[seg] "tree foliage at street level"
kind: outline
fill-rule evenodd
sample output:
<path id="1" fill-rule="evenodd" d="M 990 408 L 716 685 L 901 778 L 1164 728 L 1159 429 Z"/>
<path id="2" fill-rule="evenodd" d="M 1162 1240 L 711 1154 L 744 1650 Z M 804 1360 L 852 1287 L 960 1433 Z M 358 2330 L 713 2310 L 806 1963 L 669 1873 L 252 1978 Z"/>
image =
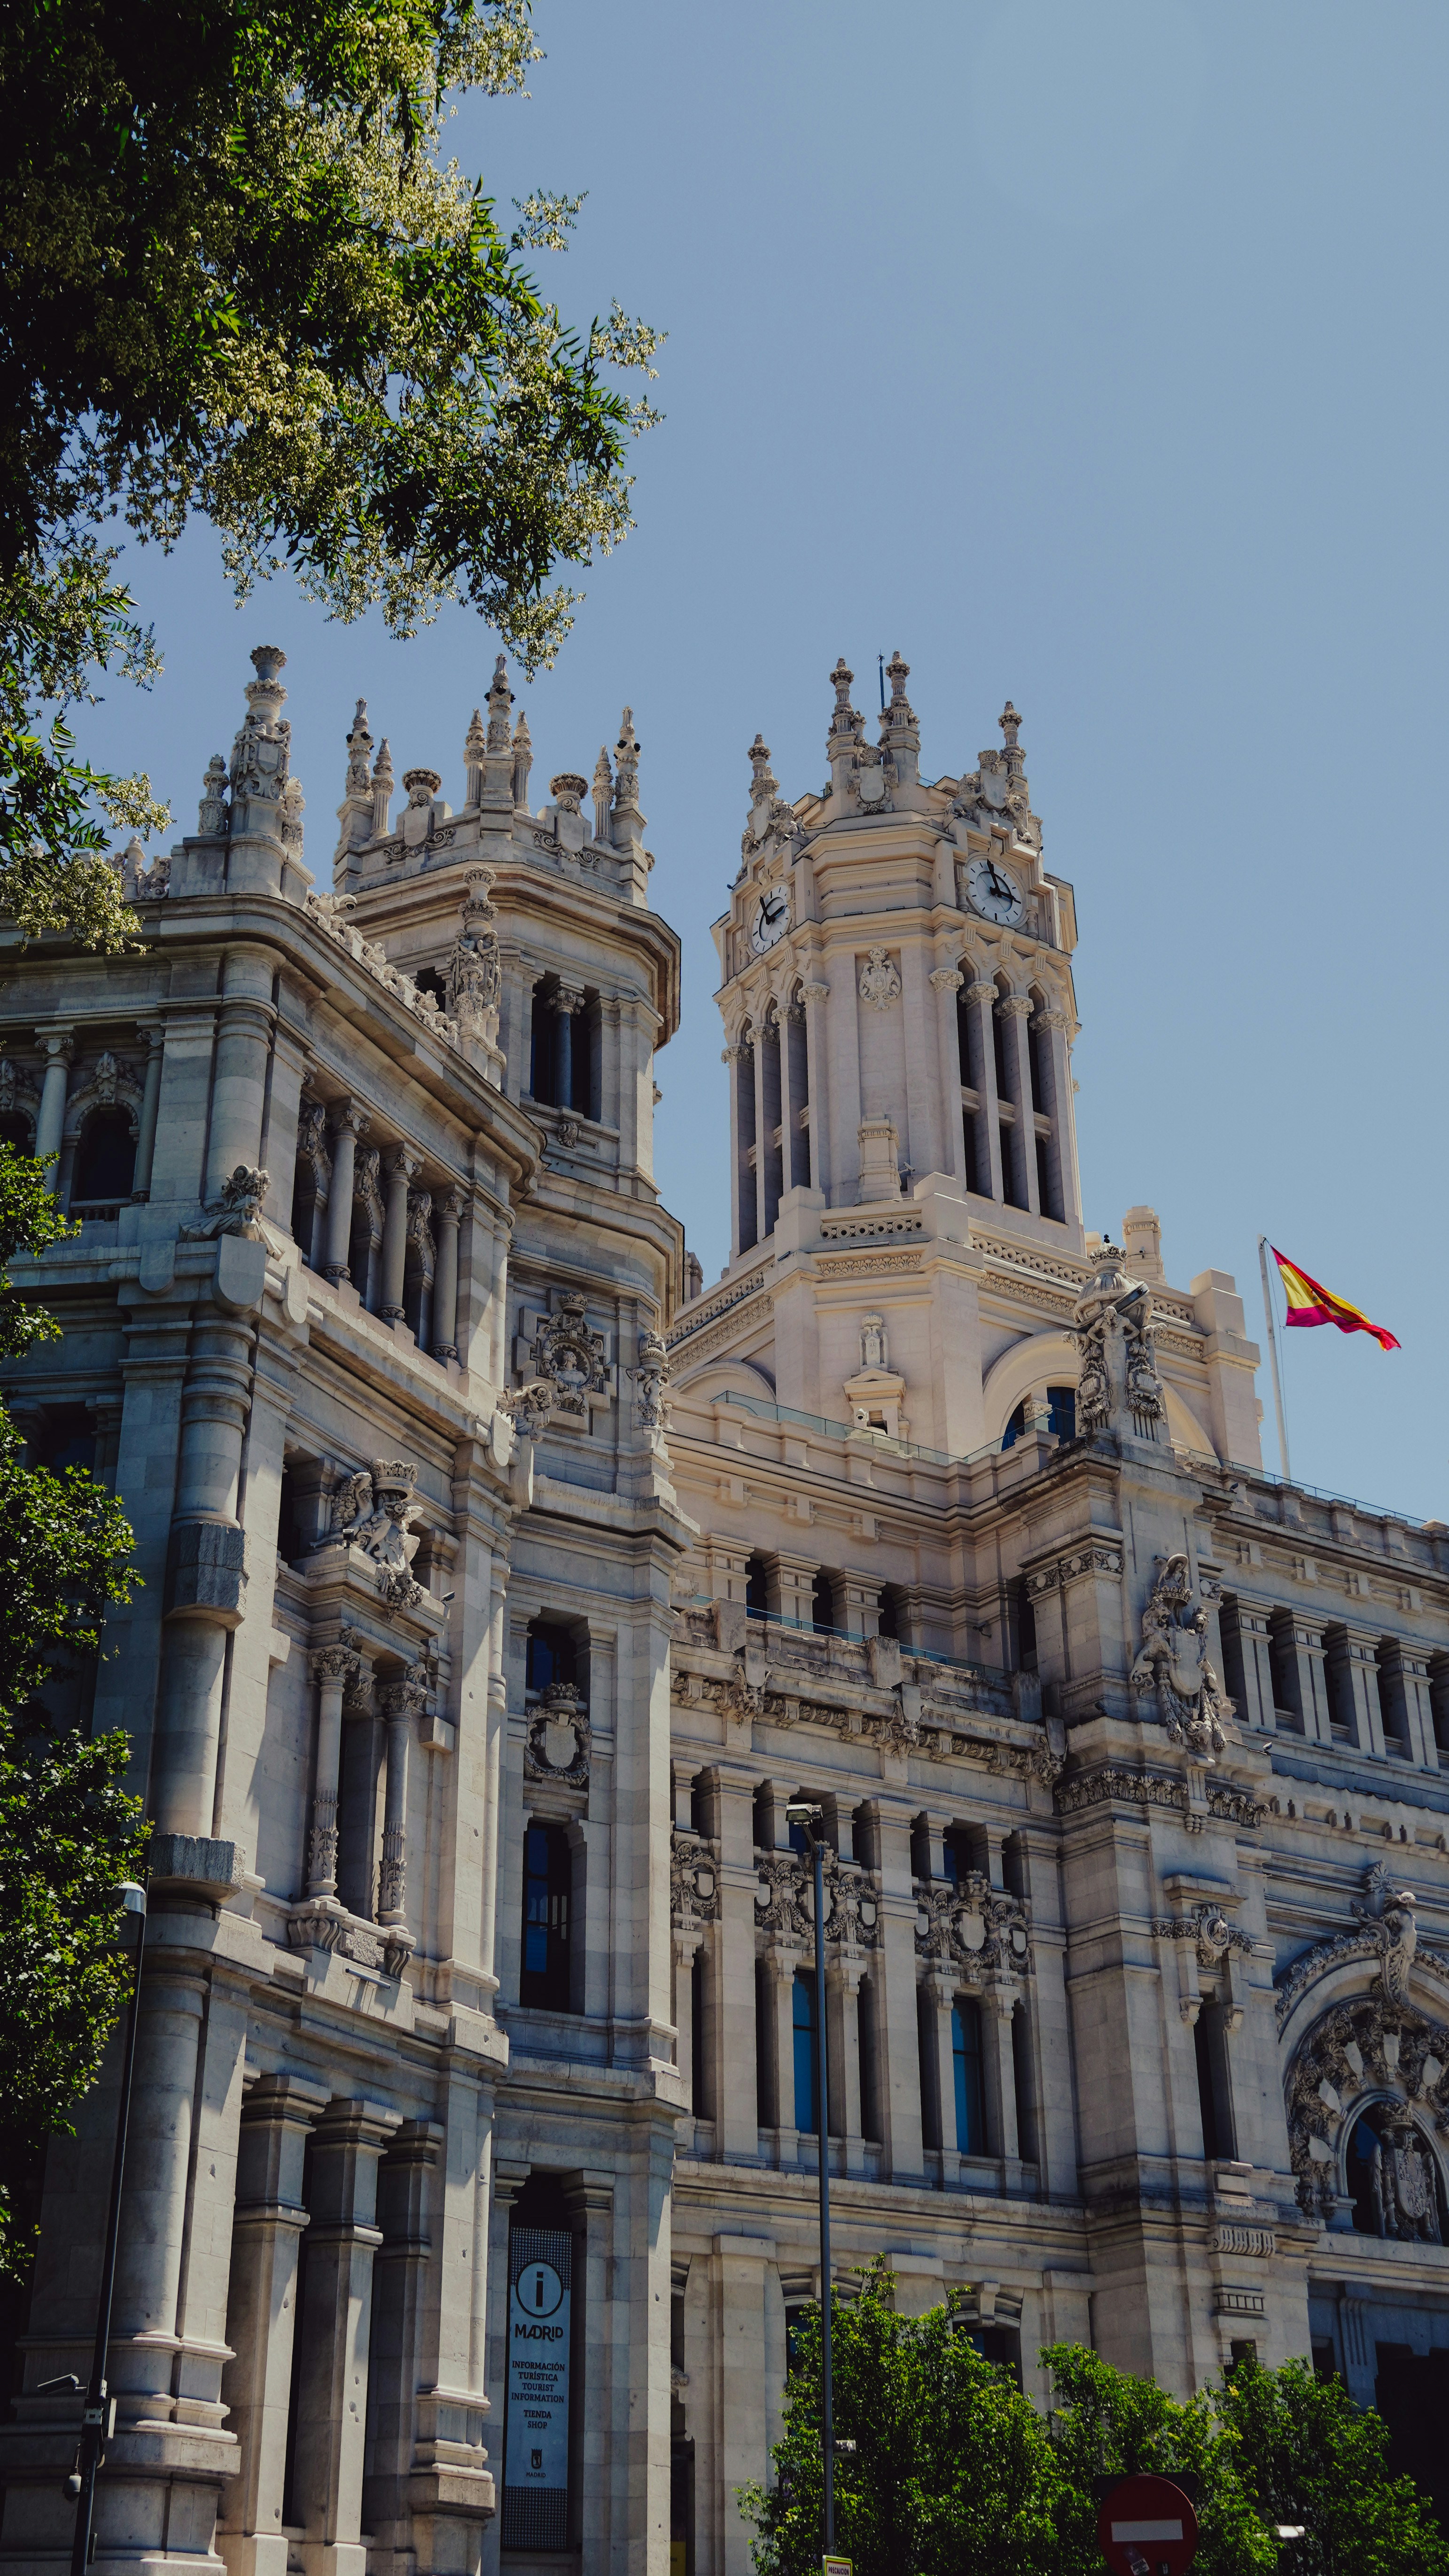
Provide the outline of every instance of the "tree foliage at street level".
<path id="1" fill-rule="evenodd" d="M 1388 2476 L 1386 2427 L 1298 2361 L 1270 2371 L 1246 2359 L 1187 2403 L 1073 2345 L 1043 2351 L 1053 2402 L 1043 2418 L 1019 2390 L 1012 2372 L 983 2360 L 972 2346 L 959 2295 L 920 2319 L 895 2315 L 888 2266 L 868 2269 L 856 2300 L 832 2299 L 835 2437 L 855 2445 L 836 2460 L 836 2544 L 861 2576 L 1102 2576 L 1096 2482 L 1106 2476 L 1153 2473 L 1195 2480 L 1200 2530 L 1194 2576 L 1449 2576 L 1449 2551 L 1413 2482 Z M 787 2388 L 771 2486 L 742 2488 L 739 2507 L 756 2531 L 751 2553 L 760 2576 L 817 2576 L 822 2543 L 823 2467 L 819 2309 L 806 2311 Z M 1279 2524 L 1304 2526 L 1303 2540 L 1280 2541 Z"/>
<path id="2" fill-rule="evenodd" d="M 68 2127 L 74 2103 L 95 2080 L 106 2043 L 129 1988 L 129 1969 L 118 1947 L 117 1883 L 139 1870 L 144 1846 L 139 1803 L 119 1786 L 130 1748 L 122 1732 L 91 1739 L 81 1728 L 57 1726 L 46 1712 L 43 1693 L 99 1653 L 106 1605 L 127 1600 L 131 1533 L 118 1503 L 89 1472 L 73 1466 L 60 1475 L 21 1464 L 22 1443 L 9 1416 L 0 1416 L 0 1953 L 5 1959 L 5 2010 L 0 2016 L 0 2273 L 14 2280 L 25 2270 L 34 2245 L 40 2153 L 48 2134 Z M 59 1214 L 43 1166 L 0 1142 L 0 1358 L 13 1358 L 59 1332 L 54 1318 L 30 1302 L 12 1277 L 18 1255 L 36 1255 L 78 1228 Z"/>

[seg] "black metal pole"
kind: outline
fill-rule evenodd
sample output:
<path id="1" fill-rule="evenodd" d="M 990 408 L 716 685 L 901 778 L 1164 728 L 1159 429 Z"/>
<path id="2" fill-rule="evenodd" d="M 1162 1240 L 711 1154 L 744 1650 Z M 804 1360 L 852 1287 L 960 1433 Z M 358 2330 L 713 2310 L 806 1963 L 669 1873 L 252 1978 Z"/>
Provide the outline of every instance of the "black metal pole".
<path id="1" fill-rule="evenodd" d="M 107 2226 L 91 2370 L 84 2403 L 78 2469 L 80 2485 L 71 2561 L 71 2576 L 87 2576 L 91 2550 L 97 2472 L 104 2456 L 108 2411 L 107 2362 L 118 2247 L 118 2230 L 136 2046 L 146 1918 L 141 1912 L 134 1977 L 124 2048 Z"/>
<path id="2" fill-rule="evenodd" d="M 817 2022 L 817 2115 L 819 2170 L 824 2488 L 823 2549 L 828 2556 L 834 2550 L 834 2462 L 831 2328 L 831 2269 L 829 2196 L 823 1830 L 823 1819 L 817 1819 L 811 1830 L 814 1859 L 816 2016 Z"/>

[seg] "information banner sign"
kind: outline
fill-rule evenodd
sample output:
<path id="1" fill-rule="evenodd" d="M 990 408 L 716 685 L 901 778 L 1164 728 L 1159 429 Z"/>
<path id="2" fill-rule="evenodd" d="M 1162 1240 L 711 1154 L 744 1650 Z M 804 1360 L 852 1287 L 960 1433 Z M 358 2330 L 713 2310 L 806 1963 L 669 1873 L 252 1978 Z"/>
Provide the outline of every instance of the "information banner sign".
<path id="1" fill-rule="evenodd" d="M 571 2237 L 567 2231 L 521 2227 L 511 2230 L 509 2254 L 509 2330 L 502 2545 L 522 2549 L 564 2549 L 568 2544 L 568 2477 L 570 2385 Z"/>

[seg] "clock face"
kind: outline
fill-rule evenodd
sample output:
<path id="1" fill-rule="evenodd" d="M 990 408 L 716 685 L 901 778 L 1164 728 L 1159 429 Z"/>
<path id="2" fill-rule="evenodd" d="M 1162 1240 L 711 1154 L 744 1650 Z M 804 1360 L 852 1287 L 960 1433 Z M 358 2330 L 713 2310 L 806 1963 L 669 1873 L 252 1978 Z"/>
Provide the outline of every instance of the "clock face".
<path id="1" fill-rule="evenodd" d="M 1025 897 L 1021 885 L 1010 869 L 997 859 L 978 856 L 967 868 L 965 880 L 968 899 L 973 909 L 986 919 L 1002 925 L 1015 925 L 1025 916 Z"/>
<path id="2" fill-rule="evenodd" d="M 788 929 L 790 912 L 788 896 L 782 888 L 776 887 L 761 894 L 751 915 L 749 933 L 750 945 L 755 954 L 763 954 L 775 945 Z"/>

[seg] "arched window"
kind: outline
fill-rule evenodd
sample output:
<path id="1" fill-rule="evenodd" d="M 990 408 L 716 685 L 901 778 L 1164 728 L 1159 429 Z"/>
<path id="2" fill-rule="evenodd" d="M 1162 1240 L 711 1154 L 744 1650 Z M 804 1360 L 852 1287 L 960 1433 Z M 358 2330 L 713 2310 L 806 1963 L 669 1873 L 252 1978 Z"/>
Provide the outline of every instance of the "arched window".
<path id="1" fill-rule="evenodd" d="M 0 1141 L 10 1144 L 17 1153 L 31 1157 L 34 1149 L 34 1133 L 31 1121 L 19 1111 L 0 1116 Z"/>
<path id="2" fill-rule="evenodd" d="M 952 2008 L 952 2033 L 956 2136 L 957 2151 L 965 2155 L 981 2156 L 988 2153 L 986 2127 L 981 2016 L 979 2003 L 974 1998 L 960 1997 Z"/>
<path id="3" fill-rule="evenodd" d="M 1048 1386 L 1046 1395 L 1049 1411 L 1047 1428 L 1054 1437 L 1063 1442 L 1076 1439 L 1076 1389 L 1068 1386 Z M 1009 1450 L 1023 1434 L 1025 1427 L 1025 1398 L 1011 1415 L 1002 1440 L 1002 1452 Z"/>
<path id="4" fill-rule="evenodd" d="M 524 2006 L 564 2013 L 572 2009 L 570 1964 L 571 1934 L 572 1858 L 565 1830 L 560 1825 L 529 1822 L 525 1835 L 520 2001 Z"/>
<path id="5" fill-rule="evenodd" d="M 85 1120 L 76 1151 L 71 1188 L 71 1207 L 129 1201 L 133 1189 L 136 1140 L 129 1114 L 118 1106 L 95 1108 Z"/>
<path id="6" fill-rule="evenodd" d="M 816 1999 L 813 1973 L 797 1970 L 793 1983 L 793 2060 L 794 2124 L 798 2132 L 814 2133 L 818 2127 L 818 2103 L 816 2053 Z"/>

